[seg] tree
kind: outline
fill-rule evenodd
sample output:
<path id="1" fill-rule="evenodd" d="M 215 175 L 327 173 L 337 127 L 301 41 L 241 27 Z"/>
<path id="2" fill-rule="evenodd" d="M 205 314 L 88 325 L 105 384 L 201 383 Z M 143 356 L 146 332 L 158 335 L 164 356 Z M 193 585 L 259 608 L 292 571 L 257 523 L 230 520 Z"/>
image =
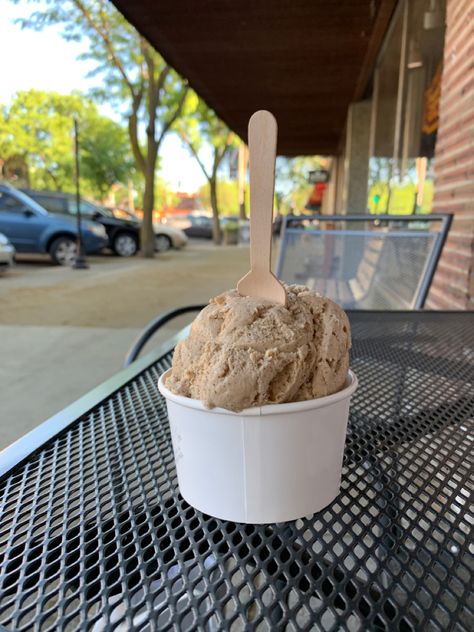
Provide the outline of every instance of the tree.
<path id="1" fill-rule="evenodd" d="M 235 215 L 237 219 L 240 217 L 239 208 L 239 200 L 238 183 L 234 180 L 230 180 L 218 178 L 216 187 L 217 189 L 217 196 L 219 203 L 219 212 L 224 215 L 229 216 Z M 210 186 L 208 182 L 200 187 L 198 191 L 199 197 L 204 207 L 211 208 Z M 246 190 L 246 204 L 248 207 L 248 200 L 249 194 Z"/>
<path id="2" fill-rule="evenodd" d="M 217 184 L 217 177 L 219 169 L 226 154 L 230 148 L 238 143 L 238 138 L 217 116 L 206 104 L 203 100 L 194 95 L 193 107 L 189 106 L 186 116 L 179 120 L 176 127 L 182 139 L 198 163 L 206 178 L 209 185 L 210 203 L 213 215 L 213 239 L 216 244 L 220 244 L 222 235 L 220 226 Z M 210 147 L 212 152 L 210 167 L 206 166 L 206 162 L 202 151 L 206 145 Z"/>
<path id="3" fill-rule="evenodd" d="M 162 210 L 168 207 L 173 207 L 178 203 L 179 199 L 176 193 L 170 187 L 170 185 L 167 181 L 160 177 L 157 177 L 155 187 L 155 208 Z"/>
<path id="4" fill-rule="evenodd" d="M 84 178 L 95 191 L 103 197 L 108 193 L 112 185 L 119 184 L 127 185 L 128 179 L 132 176 L 134 169 L 134 160 L 131 154 L 127 131 L 121 126 L 112 120 L 102 116 L 90 116 L 79 122 L 81 161 L 81 173 Z"/>
<path id="5" fill-rule="evenodd" d="M 79 119 L 82 175 L 81 181 L 83 190 L 95 197 L 105 195 L 112 185 L 120 182 L 125 183 L 133 165 L 126 132 L 119 124 L 99 114 L 96 105 L 78 93 L 70 95 L 33 90 L 16 93 L 9 105 L 0 106 L 0 156 L 6 164 L 21 162 L 27 167 L 23 178 L 30 187 L 74 191 L 72 139 L 73 116 Z"/>
<path id="6" fill-rule="evenodd" d="M 94 90 L 94 97 L 112 102 L 128 105 L 128 130 L 133 154 L 137 169 L 143 174 L 144 180 L 143 208 L 144 218 L 141 229 L 141 245 L 143 256 L 154 256 L 154 235 L 152 221 L 152 214 L 154 203 L 155 175 L 157 159 L 162 141 L 182 112 L 186 101 L 187 85 L 146 41 L 107 0 L 26 0 L 40 5 L 40 9 L 32 13 L 30 17 L 19 22 L 24 26 L 40 30 L 49 25 L 63 25 L 63 36 L 68 40 L 88 39 L 88 50 L 80 57 L 93 60 L 97 65 L 91 75 L 102 75 L 102 88 Z M 141 144 L 140 131 L 143 127 L 145 131 L 145 142 Z"/>

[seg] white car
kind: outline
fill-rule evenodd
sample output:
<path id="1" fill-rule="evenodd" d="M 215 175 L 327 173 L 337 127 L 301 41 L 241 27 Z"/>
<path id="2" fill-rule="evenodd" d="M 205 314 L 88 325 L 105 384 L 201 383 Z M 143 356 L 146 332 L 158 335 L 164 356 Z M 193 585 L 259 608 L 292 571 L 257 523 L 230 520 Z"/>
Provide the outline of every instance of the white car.
<path id="1" fill-rule="evenodd" d="M 12 266 L 14 262 L 15 249 L 6 236 L 2 233 L 0 233 L 0 275 L 6 272 L 6 270 Z"/>
<path id="2" fill-rule="evenodd" d="M 155 250 L 161 252 L 174 248 L 178 249 L 184 247 L 188 241 L 186 234 L 181 230 L 162 223 L 154 223 L 153 227 L 155 234 Z"/>

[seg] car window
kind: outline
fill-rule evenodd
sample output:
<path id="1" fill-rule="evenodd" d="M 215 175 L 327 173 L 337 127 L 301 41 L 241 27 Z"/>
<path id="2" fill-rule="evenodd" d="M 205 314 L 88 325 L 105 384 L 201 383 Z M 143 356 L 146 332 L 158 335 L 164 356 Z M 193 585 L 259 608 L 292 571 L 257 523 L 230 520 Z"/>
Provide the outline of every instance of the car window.
<path id="1" fill-rule="evenodd" d="M 81 215 L 87 217 L 91 217 L 98 213 L 102 215 L 108 215 L 101 207 L 99 207 L 92 203 L 86 200 L 82 199 L 80 201 L 80 207 Z M 76 214 L 77 207 L 76 200 L 74 196 L 70 196 L 68 199 L 68 209 L 71 214 Z"/>
<path id="2" fill-rule="evenodd" d="M 35 198 L 39 204 L 40 204 L 49 211 L 53 213 L 62 213 L 67 212 L 65 200 L 61 198 L 50 196 L 52 197 L 39 195 Z"/>
<path id="3" fill-rule="evenodd" d="M 94 214 L 102 212 L 101 211 L 101 210 L 85 200 L 81 199 L 80 202 L 80 209 L 82 214 L 92 217 Z M 73 205 L 74 203 L 74 207 L 76 207 L 76 203 L 74 199 Z"/>
<path id="4" fill-rule="evenodd" d="M 8 193 L 0 192 L 0 211 L 17 212 L 22 213 L 25 208 L 25 204 L 21 201 L 16 198 L 12 195 Z"/>
<path id="5" fill-rule="evenodd" d="M 196 217 L 194 218 L 196 226 L 206 226 L 210 224 L 210 219 L 206 217 Z"/>
<path id="6" fill-rule="evenodd" d="M 17 204 L 19 204 L 22 208 L 26 207 L 30 209 L 39 215 L 47 215 L 46 209 L 39 204 L 31 197 L 19 190 L 15 189 L 14 195 L 9 193 L 4 192 L 4 195 L 8 195 L 13 198 L 17 200 Z"/>
<path id="7" fill-rule="evenodd" d="M 77 207 L 75 197 L 71 196 L 64 199 L 64 203 L 66 206 L 66 212 L 72 215 L 76 215 Z M 85 217 L 89 217 L 93 215 L 88 208 L 84 206 L 82 199 L 80 205 L 81 215 Z"/>
<path id="8" fill-rule="evenodd" d="M 95 214 L 96 213 L 101 213 L 101 209 L 98 208 L 89 202 L 85 200 L 81 200 L 80 203 L 81 213 L 87 214 L 91 216 Z"/>

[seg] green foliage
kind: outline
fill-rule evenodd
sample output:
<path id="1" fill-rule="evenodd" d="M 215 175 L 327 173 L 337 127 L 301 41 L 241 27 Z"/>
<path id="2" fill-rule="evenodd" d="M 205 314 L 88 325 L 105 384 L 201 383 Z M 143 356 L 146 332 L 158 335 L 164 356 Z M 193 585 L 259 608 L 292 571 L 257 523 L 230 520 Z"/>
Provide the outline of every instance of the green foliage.
<path id="1" fill-rule="evenodd" d="M 152 211 L 154 206 L 155 174 L 157 159 L 161 143 L 185 107 L 188 88 L 187 84 L 125 19 L 109 1 L 100 0 L 23 0 L 38 7 L 28 18 L 19 21 L 23 27 L 41 30 L 48 26 L 61 25 L 64 39 L 76 41 L 87 40 L 87 50 L 81 57 L 93 61 L 95 66 L 90 76 L 101 76 L 101 86 L 93 91 L 93 97 L 116 105 L 127 117 L 131 148 L 137 169 L 144 177 L 143 207 L 144 213 L 141 238 L 142 250 L 146 256 L 154 256 L 154 235 L 152 225 Z"/>
<path id="2" fill-rule="evenodd" d="M 217 116 L 213 110 L 208 107 L 206 103 L 190 90 L 187 98 L 187 102 L 183 112 L 183 116 L 175 123 L 174 127 L 195 158 L 209 182 L 215 181 L 220 167 L 229 149 L 238 146 L 239 139 Z M 206 166 L 202 151 L 205 147 L 212 147 L 212 162 L 210 166 Z"/>
<path id="3" fill-rule="evenodd" d="M 308 182 L 308 176 L 310 171 L 321 168 L 323 159 L 319 156 L 303 156 L 301 157 L 289 158 L 281 157 L 277 158 L 276 169 L 275 192 L 277 206 L 279 211 L 283 213 L 289 212 L 290 210 L 303 211 L 314 186 Z"/>
<path id="4" fill-rule="evenodd" d="M 223 227 L 223 231 L 231 233 L 239 231 L 239 225 L 238 221 L 229 221 L 225 223 Z"/>
<path id="5" fill-rule="evenodd" d="M 238 186 L 236 181 L 231 180 L 217 179 L 217 194 L 219 202 L 219 209 L 222 214 L 228 216 L 235 215 L 237 218 L 239 214 L 238 195 Z M 210 189 L 209 183 L 205 183 L 198 189 L 199 196 L 204 207 L 211 208 Z"/>
<path id="6" fill-rule="evenodd" d="M 155 184 L 155 209 L 163 209 L 163 208 L 176 206 L 179 200 L 179 198 L 174 191 L 171 190 L 168 182 L 161 177 L 156 179 Z"/>
<path id="7" fill-rule="evenodd" d="M 232 147 L 238 147 L 238 137 L 230 131 L 223 121 L 220 120 L 212 109 L 208 107 L 204 101 L 197 96 L 195 92 L 190 90 L 188 97 L 185 111 L 183 112 L 184 116 L 176 123 L 175 127 L 188 146 L 192 148 L 193 153 L 199 153 L 204 145 L 210 145 L 214 150 L 214 154 L 220 155 L 226 152 Z"/>
<path id="8" fill-rule="evenodd" d="M 62 26 L 62 36 L 69 41 L 88 41 L 87 50 L 79 58 L 95 61 L 95 68 L 89 73 L 90 77 L 101 76 L 100 86 L 92 89 L 91 96 L 115 106 L 123 111 L 124 106 L 129 106 L 127 116 L 134 112 L 139 122 L 147 125 L 151 118 L 156 119 L 155 140 L 160 138 L 162 131 L 166 132 L 173 123 L 172 117 L 187 89 L 186 82 L 168 66 L 163 59 L 114 7 L 112 3 L 104 0 L 21 0 L 27 3 L 39 7 L 26 18 L 18 20 L 22 27 L 39 31 L 50 26 Z M 144 159 L 143 143 L 139 143 L 139 149 Z M 194 107 L 191 98 L 190 107 Z"/>
<path id="9" fill-rule="evenodd" d="M 185 116 L 176 121 L 175 128 L 195 158 L 209 183 L 209 199 L 214 219 L 213 226 L 213 237 L 216 244 L 220 243 L 221 237 L 220 225 L 218 218 L 222 208 L 220 203 L 219 190 L 217 186 L 217 174 L 229 149 L 238 146 L 239 139 L 217 116 L 214 111 L 209 108 L 205 102 L 190 91 Z M 202 151 L 205 146 L 210 146 L 212 150 L 211 164 L 207 166 Z M 233 203 L 231 212 L 238 212 L 238 201 L 234 207 Z"/>
<path id="10" fill-rule="evenodd" d="M 0 105 L 0 157 L 4 160 L 20 155 L 28 167 L 30 185 L 36 188 L 45 188 L 68 191 L 74 191 L 73 120 L 74 116 L 78 118 L 80 131 L 80 153 L 83 188 L 85 192 L 96 197 L 106 194 L 113 183 L 126 182 L 132 164 L 126 133 L 121 126 L 106 117 L 100 115 L 95 104 L 78 93 L 70 95 L 63 95 L 53 92 L 30 90 L 16 94 L 9 105 Z"/>
<path id="11" fill-rule="evenodd" d="M 96 115 L 84 118 L 80 127 L 81 171 L 83 177 L 101 196 L 105 196 L 113 184 L 119 183 L 126 184 L 134 171 L 134 161 L 131 153 L 127 131 L 115 122 L 103 116 Z"/>

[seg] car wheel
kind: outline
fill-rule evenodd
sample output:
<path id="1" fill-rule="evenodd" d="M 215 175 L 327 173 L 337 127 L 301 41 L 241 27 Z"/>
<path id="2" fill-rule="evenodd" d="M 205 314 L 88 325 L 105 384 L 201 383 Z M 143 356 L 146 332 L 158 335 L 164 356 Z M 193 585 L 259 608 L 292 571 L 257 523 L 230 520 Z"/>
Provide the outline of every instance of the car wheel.
<path id="1" fill-rule="evenodd" d="M 72 266 L 76 260 L 77 254 L 77 243 L 72 237 L 59 237 L 53 241 L 49 249 L 49 253 L 54 263 L 58 265 L 68 266 Z"/>
<path id="2" fill-rule="evenodd" d="M 159 252 L 163 252 L 168 250 L 172 247 L 172 243 L 170 238 L 166 235 L 162 234 L 159 234 L 155 236 L 155 250 Z"/>
<path id="3" fill-rule="evenodd" d="M 113 243 L 113 250 L 116 255 L 123 257 L 130 257 L 135 255 L 138 249 L 138 245 L 137 240 L 133 234 L 127 233 L 120 233 L 115 236 Z"/>

